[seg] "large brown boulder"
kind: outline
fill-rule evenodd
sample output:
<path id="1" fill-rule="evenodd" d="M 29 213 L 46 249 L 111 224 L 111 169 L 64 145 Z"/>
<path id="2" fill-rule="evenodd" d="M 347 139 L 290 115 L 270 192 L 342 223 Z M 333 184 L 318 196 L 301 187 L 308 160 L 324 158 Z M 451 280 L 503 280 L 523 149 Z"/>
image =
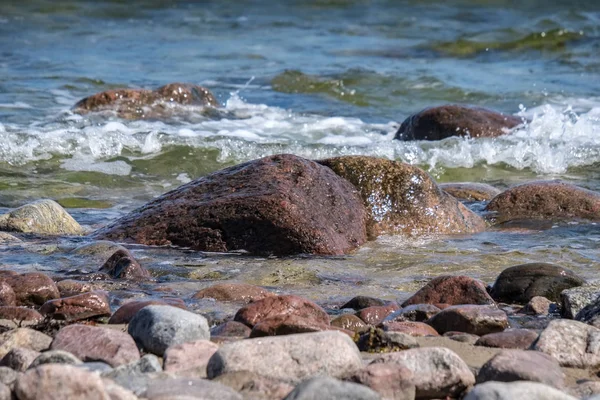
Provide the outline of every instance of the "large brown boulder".
<path id="1" fill-rule="evenodd" d="M 74 105 L 73 111 L 83 115 L 89 112 L 114 111 L 119 117 L 129 119 L 154 118 L 164 115 L 168 104 L 173 103 L 187 105 L 209 106 L 218 107 L 218 102 L 212 93 L 206 88 L 196 85 L 184 83 L 170 83 L 155 90 L 122 88 L 101 92 L 85 98 Z"/>
<path id="2" fill-rule="evenodd" d="M 322 164 L 330 168 L 337 174 L 351 182 L 358 189 L 367 208 L 370 212 L 369 231 L 370 236 L 376 236 L 383 233 L 412 235 L 472 233 L 484 230 L 486 226 L 482 219 L 441 189 L 429 174 L 419 168 L 403 163 L 384 159 L 362 156 L 342 156 L 318 161 Z"/>
<path id="3" fill-rule="evenodd" d="M 577 186 L 556 180 L 551 181 L 534 181 L 512 187 L 493 198 L 485 209 L 497 213 L 495 217 L 498 223 L 516 219 L 549 219 L 558 220 L 571 219 L 600 220 L 600 193 L 581 188 Z"/>
<path id="4" fill-rule="evenodd" d="M 236 250 L 244 250 L 254 254 L 288 255 L 301 253 L 339 255 L 348 252 L 366 241 L 366 225 L 367 213 L 354 187 L 348 182 L 334 174 L 331 170 L 312 161 L 292 155 L 283 154 L 266 157 L 221 170 L 191 182 L 165 194 L 106 227 L 94 233 L 94 237 L 153 245 L 171 245 L 189 247 L 195 250 L 220 252 Z"/>
<path id="5" fill-rule="evenodd" d="M 404 141 L 417 140 L 440 140 L 455 136 L 469 136 L 474 138 L 483 137 L 496 137 L 505 134 L 512 128 L 522 123 L 521 118 L 482 108 L 457 105 L 443 105 L 443 106 L 428 108 L 410 116 L 403 122 L 395 135 L 395 139 Z"/>
<path id="6" fill-rule="evenodd" d="M 443 303 L 452 305 L 469 304 L 486 305 L 495 304 L 494 301 L 487 292 L 485 284 L 479 280 L 466 276 L 457 276 L 443 275 L 433 279 L 402 304 L 403 307 L 419 304 L 434 304 Z"/>

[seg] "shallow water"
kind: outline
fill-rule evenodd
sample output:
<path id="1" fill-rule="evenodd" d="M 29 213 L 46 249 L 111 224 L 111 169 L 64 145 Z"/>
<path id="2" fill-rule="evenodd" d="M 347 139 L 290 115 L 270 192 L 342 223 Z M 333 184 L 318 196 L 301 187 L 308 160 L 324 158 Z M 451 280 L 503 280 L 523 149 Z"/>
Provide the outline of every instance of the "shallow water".
<path id="1" fill-rule="evenodd" d="M 221 168 L 265 155 L 287 152 L 314 159 L 345 154 L 364 154 L 404 161 L 427 169 L 438 181 L 484 181 L 501 188 L 532 179 L 564 179 L 590 189 L 600 190 L 600 4 L 588 1 L 459 1 L 311 0 L 278 2 L 256 1 L 205 1 L 199 4 L 150 0 L 132 3 L 117 1 L 3 1 L 0 5 L 0 207 L 11 208 L 39 198 L 53 198 L 65 206 L 83 224 L 92 230 L 178 185 Z M 121 296 L 172 295 L 187 297 L 195 290 L 223 279 L 256 283 L 326 302 L 359 293 L 388 298 L 403 298 L 429 278 L 442 273 L 465 273 L 490 282 L 505 267 L 528 261 L 556 262 L 595 280 L 600 263 L 600 229 L 594 224 L 548 225 L 510 231 L 491 231 L 468 237 L 442 237 L 411 241 L 386 236 L 345 257 L 266 259 L 234 255 L 215 255 L 134 245 L 133 251 L 157 278 L 157 283 L 117 293 Z M 217 113 L 190 107 L 176 107 L 173 118 L 165 121 L 125 121 L 108 114 L 79 116 L 69 109 L 79 99 L 96 92 L 121 86 L 153 88 L 175 80 L 202 84 L 214 92 L 224 107 Z M 421 108 L 450 102 L 479 105 L 522 116 L 530 122 L 503 137 L 492 139 L 448 139 L 441 142 L 393 142 L 393 134 L 403 119 Z M 62 274 L 95 270 L 103 260 L 69 252 L 85 240 L 26 238 L 26 244 L 0 244 L 0 262 L 22 271 L 39 270 Z"/>

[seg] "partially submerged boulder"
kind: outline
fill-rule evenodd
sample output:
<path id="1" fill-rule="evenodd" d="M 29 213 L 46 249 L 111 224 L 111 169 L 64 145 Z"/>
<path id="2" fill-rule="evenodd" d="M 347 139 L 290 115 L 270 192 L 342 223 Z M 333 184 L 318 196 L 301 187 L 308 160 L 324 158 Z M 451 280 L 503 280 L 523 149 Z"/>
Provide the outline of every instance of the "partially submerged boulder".
<path id="1" fill-rule="evenodd" d="M 428 108 L 410 116 L 403 122 L 395 135 L 395 139 L 404 141 L 419 140 L 440 140 L 455 136 L 467 136 L 475 138 L 484 137 L 496 137 L 507 133 L 513 128 L 523 122 L 521 118 L 478 107 L 471 107 L 459 105 L 443 105 L 443 106 Z"/>
<path id="2" fill-rule="evenodd" d="M 482 219 L 440 188 L 429 174 L 419 168 L 403 163 L 384 159 L 362 156 L 342 156 L 318 161 L 322 164 L 332 169 L 335 173 L 351 182 L 358 190 L 370 214 L 369 229 L 370 236 L 381 234 L 399 234 L 412 235 L 474 233 L 485 230 L 486 225 Z"/>
<path id="3" fill-rule="evenodd" d="M 0 230 L 12 231 L 45 235 L 80 235 L 84 233 L 83 229 L 59 204 L 52 200 L 44 199 L 20 207 L 0 216 Z"/>
<path id="4" fill-rule="evenodd" d="M 583 220 L 600 221 L 600 193 L 592 191 L 567 183 L 556 180 L 551 181 L 534 181 L 512 187 L 493 198 L 485 209 L 497 213 L 494 217 L 498 223 L 519 219 Z"/>
<path id="5" fill-rule="evenodd" d="M 455 182 L 450 183 L 443 183 L 439 184 L 440 188 L 452 196 L 461 201 L 488 201 L 497 195 L 501 193 L 501 190 L 488 184 L 482 183 L 460 182 L 462 183 Z"/>
<path id="6" fill-rule="evenodd" d="M 305 253 L 338 255 L 348 252 L 366 241 L 366 225 L 367 213 L 355 189 L 350 183 L 334 174 L 330 169 L 316 163 L 296 156 L 283 154 L 271 156 L 230 167 L 193 181 L 167 193 L 93 234 L 94 237 L 134 242 L 149 245 L 171 245 L 191 248 L 195 250 L 221 252 L 225 251 L 244 250 L 254 254 L 266 254 L 285 255 Z"/>

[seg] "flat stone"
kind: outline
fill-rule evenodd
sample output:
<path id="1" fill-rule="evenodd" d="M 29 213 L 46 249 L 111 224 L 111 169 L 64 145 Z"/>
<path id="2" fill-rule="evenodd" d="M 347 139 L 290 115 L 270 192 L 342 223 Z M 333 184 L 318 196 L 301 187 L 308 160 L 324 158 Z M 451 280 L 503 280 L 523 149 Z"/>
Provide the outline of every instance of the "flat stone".
<path id="1" fill-rule="evenodd" d="M 367 324 L 375 326 L 382 322 L 386 317 L 395 312 L 400 308 L 397 303 L 393 302 L 382 306 L 374 306 L 365 308 L 358 311 L 356 315 Z"/>
<path id="2" fill-rule="evenodd" d="M 554 303 L 548 299 L 542 296 L 533 296 L 529 301 L 522 310 L 523 313 L 541 316 L 545 316 L 549 314 Z"/>
<path id="3" fill-rule="evenodd" d="M 211 338 L 218 337 L 239 337 L 246 338 L 250 336 L 251 328 L 240 322 L 234 321 L 228 321 L 216 326 L 212 328 L 210 332 Z"/>
<path id="4" fill-rule="evenodd" d="M 58 399 L 81 400 L 108 400 L 108 396 L 104 388 L 102 381 L 98 375 L 70 365 L 58 364 L 46 364 L 29 370 L 17 379 L 15 386 L 15 392 L 19 400 L 45 400 Z"/>
<path id="5" fill-rule="evenodd" d="M 111 317 L 108 322 L 110 324 L 128 324 L 131 320 L 139 310 L 150 305 L 166 305 L 180 308 L 184 310 L 188 310 L 183 300 L 178 298 L 163 298 L 165 299 L 153 300 L 136 300 L 128 302 L 120 306 L 117 310 Z"/>
<path id="6" fill-rule="evenodd" d="M 114 329 L 82 325 L 69 325 L 59 330 L 52 342 L 51 350 L 63 350 L 71 353 L 83 361 L 102 361 L 114 367 L 134 362 L 140 358 L 138 349 L 132 337 L 125 333 Z"/>
<path id="7" fill-rule="evenodd" d="M 4 333 L 0 335 L 0 357 L 4 357 L 11 349 L 18 347 L 25 348 L 36 351 L 43 351 L 49 348 L 52 341 L 51 337 L 35 330 L 27 328 L 18 328 Z"/>
<path id="8" fill-rule="evenodd" d="M 10 350 L 0 361 L 0 365 L 3 366 L 9 367 L 14 370 L 22 372 L 28 369 L 32 363 L 40 354 L 40 352 L 26 348 L 16 347 Z"/>
<path id="9" fill-rule="evenodd" d="M 240 371 L 221 375 L 212 380 L 230 387 L 241 394 L 246 399 L 261 400 L 284 399 L 295 387 L 285 382 L 279 380 L 266 377 L 253 373 L 245 371 Z"/>
<path id="10" fill-rule="evenodd" d="M 151 400 L 185 400 L 198 399 L 243 400 L 242 396 L 229 387 L 219 383 L 201 379 L 176 378 L 166 380 L 157 382 L 150 382 L 147 389 L 141 397 Z"/>
<path id="11" fill-rule="evenodd" d="M 89 282 L 84 282 L 78 281 L 71 279 L 67 279 L 56 282 L 56 285 L 59 291 L 61 298 L 69 297 L 84 293 L 90 292 L 98 289 L 95 285 Z"/>
<path id="12" fill-rule="evenodd" d="M 418 343 L 416 341 L 411 335 L 401 332 L 386 332 L 381 329 L 371 328 L 369 330 L 361 334 L 357 341 L 357 345 L 360 350 L 364 352 L 378 353 L 385 352 L 399 351 L 418 347 Z"/>
<path id="13" fill-rule="evenodd" d="M 451 276 L 445 275 L 434 278 L 412 296 L 403 303 L 401 307 L 405 307 L 415 304 L 426 304 L 445 303 L 453 305 L 469 304 L 482 305 L 488 305 L 495 304 L 494 300 L 488 294 L 484 283 L 478 280 L 465 276 Z"/>
<path id="14" fill-rule="evenodd" d="M 53 280 L 45 274 L 41 273 L 33 272 L 3 278 L 14 290 L 16 297 L 17 305 L 26 306 L 38 306 L 43 305 L 46 301 L 59 298 L 59 292 Z"/>
<path id="15" fill-rule="evenodd" d="M 541 383 L 561 389 L 564 385 L 564 374 L 560 367 L 559 363 L 552 357 L 546 354 L 536 351 L 512 350 L 503 350 L 492 358 L 481 367 L 476 379 L 478 384 L 489 381 L 511 382 L 516 381 L 532 381 Z"/>
<path id="16" fill-rule="evenodd" d="M 458 305 L 446 308 L 426 322 L 437 331 L 442 334 L 449 331 L 457 331 L 479 335 L 484 335 L 490 333 L 500 332 L 508 327 L 508 319 L 505 312 L 494 307 L 477 305 Z"/>
<path id="17" fill-rule="evenodd" d="M 350 300 L 342 305 L 339 309 L 350 308 L 357 310 L 361 310 L 361 309 L 373 306 L 382 306 L 386 304 L 386 301 L 377 298 L 366 296 L 359 296 L 354 297 Z"/>
<path id="18" fill-rule="evenodd" d="M 549 324 L 541 333 L 538 340 L 533 347 L 534 350 L 538 350 L 551 356 L 558 360 L 561 366 L 565 367 L 582 368 L 596 368 L 600 367 L 600 329 L 591 326 L 581 322 L 569 320 L 553 320 Z"/>
<path id="19" fill-rule="evenodd" d="M 439 334 L 434 328 L 427 324 L 422 322 L 408 321 L 400 321 L 386 322 L 384 321 L 381 325 L 384 330 L 390 332 L 400 332 L 405 333 L 411 336 L 439 336 Z"/>
<path id="20" fill-rule="evenodd" d="M 201 251 L 225 251 L 244 250 L 252 254 L 265 255 L 321 254 L 326 255 L 338 255 L 347 253 L 366 241 L 366 228 L 367 212 L 355 188 L 328 168 L 311 161 L 289 154 L 282 154 L 265 157 L 227 168 L 199 178 L 159 197 L 93 234 L 95 238 L 135 242 L 148 245 L 170 245 L 186 247 Z"/>
<path id="21" fill-rule="evenodd" d="M 218 301 L 233 302 L 243 302 L 248 303 L 264 299 L 266 297 L 273 296 L 273 294 L 263 288 L 249 284 L 239 283 L 220 283 L 201 290 L 194 294 L 192 298 L 198 299 L 205 298 L 211 298 Z"/>
<path id="22" fill-rule="evenodd" d="M 25 323 L 36 323 L 41 321 L 45 318 L 37 311 L 29 308 L 21 307 L 16 307 L 2 306 L 0 309 L 0 319 L 4 319 L 14 321 L 20 324 Z"/>
<path id="23" fill-rule="evenodd" d="M 202 316 L 176 307 L 161 305 L 150 305 L 138 311 L 128 325 L 128 332 L 133 337 L 140 347 L 159 356 L 163 355 L 166 349 L 170 346 L 203 339 L 210 339 L 210 333 L 207 320 Z"/>
<path id="24" fill-rule="evenodd" d="M 441 311 L 441 309 L 432 304 L 413 304 L 402 308 L 389 315 L 384 319 L 383 323 L 391 322 L 408 321 L 424 322 L 430 318 L 434 315 Z"/>
<path id="25" fill-rule="evenodd" d="M 252 329 L 250 336 L 251 338 L 257 337 L 285 335 L 301 333 L 325 331 L 331 329 L 330 324 L 324 324 L 320 322 L 316 322 L 312 319 L 308 319 L 295 315 L 291 314 L 289 315 L 280 315 L 265 319 L 257 323 Z"/>
<path id="26" fill-rule="evenodd" d="M 517 399 L 538 400 L 578 400 L 571 396 L 552 387 L 536 382 L 512 382 L 508 383 L 502 382 L 492 382 L 494 381 L 476 385 L 464 398 L 464 400 L 513 400 Z"/>
<path id="27" fill-rule="evenodd" d="M 582 286 L 569 288 L 562 291 L 560 295 L 562 307 L 561 308 L 561 313 L 562 317 L 570 319 L 575 319 L 578 313 L 587 306 L 593 303 L 600 298 L 600 284 L 587 284 Z"/>
<path id="28" fill-rule="evenodd" d="M 304 381 L 297 385 L 291 393 L 286 396 L 284 400 L 306 400 L 329 399 L 366 400 L 380 400 L 380 396 L 375 392 L 366 386 L 351 382 L 345 382 L 329 377 L 315 377 Z"/>
<path id="29" fill-rule="evenodd" d="M 34 368 L 44 364 L 60 364 L 79 365 L 83 363 L 79 358 L 68 352 L 60 350 L 50 350 L 42 353 L 36 358 L 33 361 L 30 366 L 30 368 Z"/>
<path id="30" fill-rule="evenodd" d="M 367 330 L 368 326 L 364 321 L 355 315 L 349 314 L 344 314 L 337 317 L 331 321 L 331 326 L 339 327 L 340 328 L 345 329 L 356 332 L 361 332 Z"/>
<path id="31" fill-rule="evenodd" d="M 241 371 L 247 371 L 275 379 L 283 380 L 293 383 L 298 383 L 303 380 L 320 375 L 326 375 L 338 378 L 349 377 L 362 367 L 362 361 L 358 349 L 351 339 L 343 333 L 332 331 L 310 333 L 250 339 L 225 344 L 216 352 L 210 360 L 207 369 L 207 374 L 210 379 L 226 373 Z"/>
<path id="32" fill-rule="evenodd" d="M 537 181 L 529 182 L 512 187 L 495 197 L 488 204 L 485 210 L 496 212 L 496 221 L 501 222 L 520 219 L 569 220 L 589 220 L 596 221 L 600 220 L 600 193 L 582 188 L 575 185 L 557 180 Z"/>
<path id="33" fill-rule="evenodd" d="M 281 296 L 272 296 L 249 304 L 239 309 L 234 318 L 235 321 L 241 322 L 251 327 L 264 320 L 278 316 L 285 315 L 295 315 L 314 322 L 329 325 L 329 317 L 325 311 L 319 306 L 311 301 L 295 295 L 283 295 Z"/>
<path id="34" fill-rule="evenodd" d="M 46 235 L 81 235 L 85 233 L 84 229 L 56 202 L 48 199 L 44 199 L 20 207 L 0 216 L 0 230 L 13 231 Z"/>
<path id="35" fill-rule="evenodd" d="M 411 370 L 401 364 L 381 363 L 377 363 L 367 365 L 350 378 L 353 381 L 369 387 L 380 395 L 383 399 L 396 400 L 414 400 L 416 391 L 413 381 L 413 374 Z"/>
<path id="36" fill-rule="evenodd" d="M 111 314 L 108 293 L 103 291 L 95 291 L 93 292 L 83 293 L 75 296 L 47 301 L 40 309 L 43 314 L 57 320 L 75 321 L 95 317 L 106 316 Z"/>
<path id="37" fill-rule="evenodd" d="M 443 398 L 447 396 L 457 397 L 475 383 L 475 377 L 465 362 L 455 353 L 448 349 L 439 347 L 429 347 L 425 348 L 417 348 L 383 355 L 373 360 L 373 363 L 400 364 L 413 372 L 413 382 L 416 388 L 416 398 L 428 399 Z"/>
<path id="38" fill-rule="evenodd" d="M 556 302 L 560 302 L 560 294 L 563 290 L 582 285 L 586 282 L 572 271 L 554 264 L 540 263 L 530 263 L 514 266 L 503 270 L 496 280 L 491 290 L 490 294 L 495 300 L 510 303 L 527 304 L 534 296 L 542 296 Z"/>
<path id="39" fill-rule="evenodd" d="M 485 183 L 469 183 L 471 182 L 458 183 L 452 182 L 454 183 L 440 183 L 439 185 L 441 189 L 461 201 L 466 201 L 470 202 L 477 201 L 488 201 L 497 195 L 501 193 L 501 190 Z"/>
<path id="40" fill-rule="evenodd" d="M 441 189 L 428 173 L 412 165 L 387 159 L 362 156 L 343 156 L 318 161 L 322 164 L 330 168 L 338 175 L 352 183 L 358 190 L 369 212 L 368 233 L 371 238 L 383 234 L 402 235 L 410 237 L 425 235 L 475 233 L 486 229 L 484 220 Z"/>
<path id="41" fill-rule="evenodd" d="M 0 306 L 16 306 L 16 296 L 14 291 L 10 285 L 6 282 L 0 278 Z"/>
<path id="42" fill-rule="evenodd" d="M 521 118 L 483 108 L 470 106 L 448 104 L 444 105 L 428 108 L 410 116 L 404 120 L 395 135 L 396 140 L 410 141 L 415 140 L 442 140 L 449 137 L 460 136 L 466 136 L 475 138 L 482 137 L 497 137 L 508 133 L 510 129 L 523 123 Z"/>
<path id="43" fill-rule="evenodd" d="M 173 345 L 167 348 L 164 354 L 164 360 L 163 367 L 166 372 L 176 372 L 180 377 L 184 372 L 186 377 L 206 378 L 206 369 L 209 361 L 213 354 L 219 349 L 218 345 L 208 340 L 197 340 L 197 341 Z"/>
<path id="44" fill-rule="evenodd" d="M 151 277 L 148 271 L 139 264 L 139 263 L 127 249 L 119 249 L 109 257 L 107 261 L 103 264 L 99 270 L 100 272 L 104 272 L 108 274 L 113 278 L 118 279 L 123 279 L 137 281 L 141 281 L 149 279 Z"/>
<path id="45" fill-rule="evenodd" d="M 508 329 L 502 332 L 500 332 L 487 334 L 479 338 L 475 345 L 489 347 L 509 349 L 520 349 L 524 350 L 530 348 L 532 344 L 536 341 L 539 335 L 536 331 L 528 329 Z"/>

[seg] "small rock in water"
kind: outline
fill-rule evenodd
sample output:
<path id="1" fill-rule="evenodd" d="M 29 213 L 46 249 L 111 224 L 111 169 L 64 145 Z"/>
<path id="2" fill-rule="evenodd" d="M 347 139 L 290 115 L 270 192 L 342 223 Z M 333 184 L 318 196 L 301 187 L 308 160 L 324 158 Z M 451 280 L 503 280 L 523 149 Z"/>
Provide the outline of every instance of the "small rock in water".
<path id="1" fill-rule="evenodd" d="M 166 305 L 180 308 L 184 310 L 188 310 L 183 300 L 176 298 L 163 298 L 165 299 L 153 300 L 136 300 L 125 303 L 112 315 L 108 322 L 110 324 L 128 324 L 139 310 L 150 305 Z"/>
<path id="2" fill-rule="evenodd" d="M 596 284 L 589 284 L 581 286 L 566 289 L 561 292 L 561 315 L 565 318 L 574 319 L 580 311 L 600 298 L 600 285 Z"/>
<path id="3" fill-rule="evenodd" d="M 564 385 L 564 374 L 561 369 L 559 363 L 552 357 L 546 354 L 536 351 L 510 350 L 504 350 L 496 355 L 482 366 L 477 376 L 477 383 L 481 383 L 489 381 L 511 382 L 516 381 L 532 381 L 541 383 L 561 389 Z"/>
<path id="4" fill-rule="evenodd" d="M 133 318 L 129 323 L 128 332 L 143 349 L 159 356 L 163 355 L 166 349 L 170 346 L 202 339 L 210 339 L 210 332 L 206 318 L 200 315 L 175 307 L 160 305 L 151 305 L 141 309 Z"/>
<path id="5" fill-rule="evenodd" d="M 404 307 L 397 311 L 389 315 L 384 319 L 383 323 L 404 321 L 408 321 L 423 322 L 434 316 L 436 314 L 442 310 L 432 304 L 413 304 Z"/>
<path id="6" fill-rule="evenodd" d="M 367 365 L 350 378 L 351 380 L 369 387 L 380 395 L 385 399 L 398 400 L 414 400 L 416 390 L 413 381 L 413 374 L 411 370 L 401 364 L 383 363 L 376 363 Z"/>
<path id="7" fill-rule="evenodd" d="M 510 303 L 527 304 L 534 296 L 542 296 L 552 301 L 559 302 L 561 292 L 566 289 L 583 285 L 586 281 L 570 270 L 553 264 L 541 263 L 530 263 L 514 266 L 503 270 L 496 280 L 491 290 L 490 294 L 495 300 Z"/>
<path id="8" fill-rule="evenodd" d="M 49 348 L 52 341 L 51 337 L 35 330 L 27 328 L 18 328 L 4 333 L 0 335 L 0 357 L 4 357 L 10 350 L 17 347 L 21 347 L 37 351 L 43 351 Z"/>
<path id="9" fill-rule="evenodd" d="M 426 322 L 442 334 L 449 331 L 456 331 L 479 335 L 484 335 L 490 333 L 500 332 L 508 327 L 508 319 L 505 312 L 493 307 L 482 305 L 459 305 L 446 308 Z"/>
<path id="10" fill-rule="evenodd" d="M 31 363 L 30 368 L 34 368 L 41 365 L 46 364 L 61 364 L 78 365 L 82 364 L 82 361 L 72 354 L 68 352 L 60 350 L 50 350 L 42 353 Z"/>
<path id="11" fill-rule="evenodd" d="M 521 118 L 478 107 L 448 104 L 436 107 L 428 108 L 410 116 L 404 120 L 395 135 L 394 139 L 406 141 L 419 140 L 442 140 L 449 137 L 460 136 L 467 136 L 475 138 L 482 137 L 494 137 L 503 135 L 508 133 L 510 129 L 522 124 Z"/>
<path id="12" fill-rule="evenodd" d="M 223 323 L 212 328 L 210 332 L 211 334 L 211 338 L 218 337 L 240 337 L 245 338 L 249 337 L 251 330 L 248 326 L 242 323 L 235 321 L 228 321 Z"/>
<path id="13" fill-rule="evenodd" d="M 332 331 L 249 339 L 225 344 L 211 357 L 207 369 L 207 374 L 210 379 L 231 372 L 247 371 L 292 383 L 298 383 L 303 380 L 320 375 L 326 375 L 338 378 L 349 377 L 362 367 L 362 360 L 358 349 L 351 339 L 343 333 Z"/>
<path id="14" fill-rule="evenodd" d="M 206 368 L 211 357 L 220 347 L 208 340 L 198 340 L 196 341 L 173 345 L 168 347 L 164 354 L 164 370 L 167 372 L 176 372 L 180 377 L 184 374 L 188 377 L 206 378 Z"/>
<path id="15" fill-rule="evenodd" d="M 67 326 L 59 330 L 52 342 L 51 350 L 63 350 L 71 353 L 83 361 L 103 361 L 114 367 L 124 364 L 134 362 L 140 358 L 138 349 L 132 337 L 125 333 L 114 329 L 76 324 Z"/>
<path id="16" fill-rule="evenodd" d="M 0 215 L 0 230 L 14 231 L 26 233 L 31 233 L 43 235 L 80 235 L 84 234 L 84 230 L 59 204 L 52 200 L 45 199 L 22 206 L 6 214 Z"/>
<path id="17" fill-rule="evenodd" d="M 600 329 L 594 327 L 581 322 L 569 320 L 553 320 L 549 324 L 541 333 L 538 340 L 533 347 L 533 349 L 547 354 L 558 360 L 561 366 L 565 367 L 582 368 L 596 368 L 600 367 Z"/>
<path id="18" fill-rule="evenodd" d="M 98 289 L 94 285 L 88 282 L 82 282 L 70 279 L 65 279 L 60 281 L 56 282 L 56 285 L 62 298 L 67 297 L 75 296 L 76 295 L 93 291 Z"/>
<path id="19" fill-rule="evenodd" d="M 367 296 L 356 296 L 341 306 L 340 309 L 351 308 L 356 310 L 360 310 L 368 307 L 377 306 L 382 306 L 387 303 L 383 300 Z"/>
<path id="20" fill-rule="evenodd" d="M 418 291 L 403 303 L 401 307 L 405 307 L 415 304 L 429 304 L 444 303 L 452 305 L 470 304 L 477 305 L 491 305 L 495 304 L 494 299 L 488 294 L 484 283 L 476 279 L 466 276 L 450 276 L 447 275 L 434 278 L 425 286 Z"/>
<path id="21" fill-rule="evenodd" d="M 16 347 L 10 350 L 0 361 L 0 365 L 9 367 L 16 371 L 22 372 L 28 369 L 32 363 L 40 354 L 40 352 L 26 348 Z"/>
<path id="22" fill-rule="evenodd" d="M 108 273 L 113 278 L 118 278 L 132 280 L 146 280 L 150 278 L 149 272 L 141 266 L 129 251 L 125 249 L 121 249 L 116 251 L 103 265 L 99 271 Z"/>
<path id="23" fill-rule="evenodd" d="M 191 297 L 196 299 L 207 298 L 211 298 L 219 301 L 242 302 L 248 303 L 260 300 L 268 296 L 272 296 L 274 295 L 267 290 L 257 286 L 241 283 L 220 283 L 201 290 Z"/>
<path id="24" fill-rule="evenodd" d="M 46 301 L 59 298 L 60 294 L 53 280 L 45 274 L 36 272 L 31 272 L 2 278 L 12 287 L 16 295 L 17 305 L 28 306 L 38 306 L 43 305 Z"/>
<path id="25" fill-rule="evenodd" d="M 366 400 L 380 400 L 380 395 L 366 386 L 355 383 L 342 381 L 328 377 L 316 377 L 304 381 L 297 385 L 293 391 L 286 396 L 284 400 L 305 400 L 328 399 Z"/>
<path id="26" fill-rule="evenodd" d="M 398 304 L 394 302 L 391 302 L 386 305 L 380 306 L 374 306 L 362 309 L 355 314 L 367 324 L 372 325 L 377 325 L 383 321 L 387 317 L 391 314 L 399 310 Z"/>
<path id="27" fill-rule="evenodd" d="M 461 201 L 467 201 L 471 202 L 476 201 L 488 201 L 502 192 L 498 189 L 490 185 L 483 183 L 456 183 L 443 183 L 439 184 L 440 188 L 454 197 Z"/>
<path id="28" fill-rule="evenodd" d="M 283 295 L 281 296 L 271 296 L 264 299 L 249 304 L 239 309 L 234 318 L 235 321 L 241 322 L 251 327 L 264 320 L 278 316 L 295 315 L 309 321 L 326 325 L 330 324 L 329 315 L 319 306 L 311 301 L 295 295 Z"/>
<path id="29" fill-rule="evenodd" d="M 47 301 L 40 309 L 43 314 L 58 320 L 75 321 L 93 317 L 106 316 L 111 314 L 108 293 L 101 291 L 95 291 L 77 295 L 70 297 Z"/>
<path id="30" fill-rule="evenodd" d="M 578 400 L 571 396 L 552 387 L 536 382 L 512 382 L 508 383 L 492 381 L 476 385 L 464 398 L 464 400 L 514 400 L 518 399 L 537 400 Z"/>
<path id="31" fill-rule="evenodd" d="M 4 280 L 0 280 L 0 306 L 16 306 L 16 296 L 14 291 L 10 285 Z"/>
<path id="32" fill-rule="evenodd" d="M 528 329 L 508 329 L 502 332 L 500 332 L 487 334 L 481 337 L 476 343 L 476 345 L 489 347 L 511 349 L 523 349 L 521 350 L 529 349 L 533 343 L 537 340 L 538 334 L 536 331 Z"/>

